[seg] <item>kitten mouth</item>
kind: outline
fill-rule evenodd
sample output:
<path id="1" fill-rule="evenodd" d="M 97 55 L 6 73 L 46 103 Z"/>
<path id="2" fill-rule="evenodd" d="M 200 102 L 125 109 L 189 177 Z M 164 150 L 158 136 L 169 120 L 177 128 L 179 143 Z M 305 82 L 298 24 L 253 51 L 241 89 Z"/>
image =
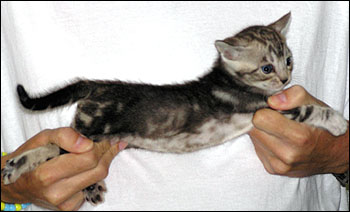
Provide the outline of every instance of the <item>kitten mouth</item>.
<path id="1" fill-rule="evenodd" d="M 287 79 L 282 81 L 282 85 L 281 85 L 276 89 L 281 90 L 282 90 L 290 83 L 290 79 Z"/>
<path id="2" fill-rule="evenodd" d="M 283 84 L 276 89 L 278 91 L 280 91 L 284 89 L 288 83 L 284 84 Z"/>
<path id="3" fill-rule="evenodd" d="M 273 94 L 277 93 L 283 90 L 288 83 L 287 84 L 283 84 L 273 89 L 271 92 Z"/>

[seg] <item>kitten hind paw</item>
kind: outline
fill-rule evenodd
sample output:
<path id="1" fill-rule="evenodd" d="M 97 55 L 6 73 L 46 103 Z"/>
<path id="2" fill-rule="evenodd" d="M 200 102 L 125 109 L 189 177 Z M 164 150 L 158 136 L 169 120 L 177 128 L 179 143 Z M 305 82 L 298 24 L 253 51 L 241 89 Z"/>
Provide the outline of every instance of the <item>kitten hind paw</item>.
<path id="1" fill-rule="evenodd" d="M 97 205 L 104 202 L 104 194 L 107 190 L 106 191 L 106 186 L 103 180 L 99 182 L 94 184 L 88 187 L 83 190 L 84 192 L 85 200 L 89 202 L 89 203 L 93 205 Z"/>

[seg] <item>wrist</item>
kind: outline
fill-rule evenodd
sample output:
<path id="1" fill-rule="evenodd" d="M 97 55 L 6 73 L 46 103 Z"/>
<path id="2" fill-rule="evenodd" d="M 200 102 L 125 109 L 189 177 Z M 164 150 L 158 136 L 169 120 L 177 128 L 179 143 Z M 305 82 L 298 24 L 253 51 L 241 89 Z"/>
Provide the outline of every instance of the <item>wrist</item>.
<path id="1" fill-rule="evenodd" d="M 325 145 L 318 145 L 321 146 L 326 146 L 326 149 L 319 149 L 323 152 L 323 156 L 319 155 L 321 164 L 323 163 L 322 168 L 319 173 L 332 173 L 341 174 L 346 172 L 349 168 L 349 130 L 343 135 L 337 137 L 333 136 L 325 130 L 317 130 L 318 132 L 317 139 L 316 139 L 318 143 L 325 143 Z"/>
<path id="2" fill-rule="evenodd" d="M 339 162 L 339 168 L 332 173 L 340 174 L 344 173 L 348 171 L 349 171 L 349 126 L 348 129 L 346 133 L 344 135 L 336 137 L 334 141 L 334 145 L 333 146 L 335 153 L 337 153 Z"/>
<path id="3" fill-rule="evenodd" d="M 333 149 L 335 153 L 338 153 L 339 165 L 336 169 L 332 170 L 331 172 L 336 178 L 343 187 L 347 187 L 348 189 L 349 179 L 349 127 L 347 131 L 344 135 L 335 138 L 334 141 Z"/>

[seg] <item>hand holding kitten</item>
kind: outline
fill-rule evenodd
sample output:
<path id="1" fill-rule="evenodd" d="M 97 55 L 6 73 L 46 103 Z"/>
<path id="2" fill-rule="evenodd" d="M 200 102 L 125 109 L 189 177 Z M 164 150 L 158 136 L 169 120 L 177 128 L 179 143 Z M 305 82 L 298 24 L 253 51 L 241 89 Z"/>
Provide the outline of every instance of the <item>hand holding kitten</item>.
<path id="1" fill-rule="evenodd" d="M 259 158 L 262 162 L 265 168 L 269 173 L 294 177 L 301 177 L 324 173 L 344 173 L 349 167 L 349 129 L 344 135 L 337 137 L 333 136 L 327 131 L 288 119 L 276 111 L 268 109 L 263 109 L 256 112 L 253 119 L 253 123 L 255 127 L 249 134 L 252 140 Z M 305 89 L 300 86 L 294 86 L 280 93 L 269 98 L 268 103 L 271 108 L 278 110 L 286 110 L 307 104 L 317 104 L 323 106 L 327 105 L 309 94 Z"/>
<path id="2" fill-rule="evenodd" d="M 81 137 L 80 134 L 71 128 L 57 128 L 59 129 L 47 130 L 42 131 L 30 139 L 15 151 L 11 154 L 2 157 L 1 162 L 2 169 L 6 161 L 28 150 L 51 143 L 56 144 L 70 153 L 61 155 L 40 165 L 36 169 L 21 176 L 15 183 L 8 185 L 1 185 L 1 201 L 23 203 L 30 202 L 43 207 L 55 210 L 75 210 L 79 208 L 84 201 L 84 195 L 82 189 L 105 178 L 108 173 L 109 166 L 113 158 L 124 148 L 126 143 L 119 143 L 112 146 L 107 142 L 94 143 L 89 139 Z"/>

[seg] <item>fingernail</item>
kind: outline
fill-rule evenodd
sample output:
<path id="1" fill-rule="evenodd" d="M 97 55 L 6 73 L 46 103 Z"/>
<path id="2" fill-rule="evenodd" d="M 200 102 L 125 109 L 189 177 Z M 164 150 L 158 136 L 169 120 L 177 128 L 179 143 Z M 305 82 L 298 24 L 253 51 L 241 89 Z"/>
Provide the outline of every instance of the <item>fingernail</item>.
<path id="1" fill-rule="evenodd" d="M 119 151 L 120 151 L 124 149 L 125 149 L 128 144 L 129 143 L 125 142 L 121 141 L 121 143 L 120 141 L 118 145 Z"/>
<path id="2" fill-rule="evenodd" d="M 93 143 L 88 139 L 81 136 L 80 135 L 75 144 L 75 147 L 81 151 L 86 151 L 90 149 Z"/>
<path id="3" fill-rule="evenodd" d="M 269 103 L 274 104 L 272 105 L 277 105 L 282 103 L 286 103 L 287 102 L 287 98 L 285 94 L 284 93 L 280 93 L 275 95 L 270 97 L 269 99 Z"/>

